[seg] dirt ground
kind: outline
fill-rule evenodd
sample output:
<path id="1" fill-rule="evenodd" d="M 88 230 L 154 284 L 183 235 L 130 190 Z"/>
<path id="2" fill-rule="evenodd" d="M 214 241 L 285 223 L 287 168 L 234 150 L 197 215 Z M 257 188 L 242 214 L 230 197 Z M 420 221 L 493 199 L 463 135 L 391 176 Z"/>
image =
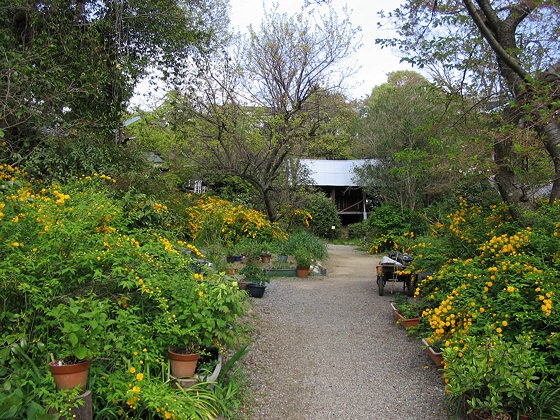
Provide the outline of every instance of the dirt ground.
<path id="1" fill-rule="evenodd" d="M 327 269 L 327 276 L 314 276 L 307 279 L 290 278 L 274 279 L 269 285 L 262 299 L 253 299 L 255 320 L 255 340 L 247 357 L 247 370 L 254 399 L 246 418 L 262 419 L 444 419 L 443 411 L 444 385 L 441 375 L 430 362 L 418 339 L 407 335 L 403 328 L 395 324 L 389 303 L 394 297 L 391 287 L 402 291 L 401 283 L 389 284 L 385 296 L 379 297 L 375 277 L 375 267 L 381 258 L 360 252 L 349 246 L 329 245 L 330 258 L 324 265 Z"/>

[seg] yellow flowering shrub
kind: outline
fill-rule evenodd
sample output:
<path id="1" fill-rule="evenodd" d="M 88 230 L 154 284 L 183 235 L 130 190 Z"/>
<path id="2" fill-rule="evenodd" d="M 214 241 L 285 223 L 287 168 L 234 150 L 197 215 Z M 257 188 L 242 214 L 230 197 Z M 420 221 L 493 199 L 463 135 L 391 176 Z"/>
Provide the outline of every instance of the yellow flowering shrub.
<path id="1" fill-rule="evenodd" d="M 237 340 L 236 323 L 244 313 L 246 296 L 236 284 L 199 265 L 193 258 L 203 256 L 194 245 L 177 239 L 174 231 L 165 228 L 168 210 L 166 204 L 128 194 L 120 195 L 108 187 L 114 184 L 112 177 L 100 174 L 80 178 L 62 185 L 31 181 L 17 168 L 0 165 L 0 300 L 2 307 L 0 323 L 0 360 L 4 389 L 9 389 L 0 398 L 9 398 L 17 408 L 12 416 L 24 418 L 29 407 L 60 407 L 61 403 L 45 362 L 52 353 L 56 359 L 92 357 L 90 376 L 97 378 L 91 385 L 96 396 L 94 411 L 108 413 L 108 417 L 153 418 L 161 414 L 170 418 L 216 417 L 214 396 L 202 386 L 186 393 L 162 385 L 168 368 L 166 354 L 168 347 L 196 344 L 232 346 Z"/>
<path id="2" fill-rule="evenodd" d="M 558 202 L 552 206 L 542 205 L 531 226 L 525 226 L 512 220 L 507 213 L 507 206 L 471 206 L 461 197 L 458 209 L 446 218 L 430 227 L 430 235 L 416 238 L 410 242 L 410 235 L 397 238 L 395 242 L 406 243 L 406 250 L 414 255 L 412 272 L 427 271 L 432 274 L 421 277 L 415 294 L 426 306 L 418 333 L 429 338 L 429 342 L 441 340 L 445 347 L 456 348 L 459 356 L 455 363 L 460 363 L 460 354 L 465 351 L 464 338 L 470 335 L 482 340 L 488 328 L 497 336 L 509 342 L 521 336 L 530 341 L 534 364 L 541 375 L 560 380 L 560 278 L 559 249 L 560 206 Z"/>
<path id="3" fill-rule="evenodd" d="M 286 239 L 286 235 L 278 224 L 270 222 L 263 213 L 257 211 L 241 205 L 236 205 L 226 200 L 206 195 L 196 196 L 192 205 L 186 208 L 186 228 L 187 236 L 193 241 L 200 241 L 207 237 L 212 237 L 216 235 L 229 246 L 244 238 L 251 238 L 266 241 L 277 239 Z"/>

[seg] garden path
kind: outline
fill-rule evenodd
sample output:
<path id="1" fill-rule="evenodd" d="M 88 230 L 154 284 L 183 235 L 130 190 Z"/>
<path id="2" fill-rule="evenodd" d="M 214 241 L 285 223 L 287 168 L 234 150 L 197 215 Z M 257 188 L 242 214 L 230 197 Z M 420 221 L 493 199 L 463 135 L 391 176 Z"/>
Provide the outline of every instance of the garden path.
<path id="1" fill-rule="evenodd" d="M 315 276 L 304 280 L 295 278 L 273 279 L 262 299 L 253 299 L 253 311 L 257 315 L 255 340 L 247 357 L 247 373 L 254 399 L 248 418 L 259 419 L 431 419 L 443 419 L 444 384 L 441 375 L 433 366 L 424 351 L 419 340 L 408 336 L 400 326 L 396 325 L 389 304 L 393 297 L 391 292 L 380 298 L 374 279 L 375 267 L 380 258 L 360 252 L 349 246 L 329 245 L 330 258 L 325 265 L 328 270 L 328 276 Z"/>

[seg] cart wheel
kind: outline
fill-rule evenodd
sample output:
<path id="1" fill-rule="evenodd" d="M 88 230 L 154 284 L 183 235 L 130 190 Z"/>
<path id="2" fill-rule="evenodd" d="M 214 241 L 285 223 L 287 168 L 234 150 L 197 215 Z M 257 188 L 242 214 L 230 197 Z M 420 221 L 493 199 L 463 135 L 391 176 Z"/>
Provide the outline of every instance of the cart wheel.
<path id="1" fill-rule="evenodd" d="M 384 294 L 384 282 L 385 284 L 384 278 L 382 275 L 378 275 L 377 279 L 379 296 L 383 296 Z"/>

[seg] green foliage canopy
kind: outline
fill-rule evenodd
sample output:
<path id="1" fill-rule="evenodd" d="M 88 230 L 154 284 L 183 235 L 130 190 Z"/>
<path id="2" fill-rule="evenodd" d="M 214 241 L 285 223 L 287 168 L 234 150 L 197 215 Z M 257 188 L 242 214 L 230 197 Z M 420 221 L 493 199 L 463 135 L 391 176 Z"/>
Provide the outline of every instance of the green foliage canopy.
<path id="1" fill-rule="evenodd" d="M 85 132 L 104 140 L 115 139 L 114 130 L 119 127 L 120 120 L 137 81 L 151 69 L 158 69 L 168 81 L 185 74 L 195 59 L 214 47 L 224 18 L 223 4 L 218 0 L 211 0 L 198 2 L 137 0 L 126 2 L 87 0 L 76 2 L 65 0 L 28 1 L 13 0 L 0 7 L 0 19 L 2 26 L 0 37 L 0 52 L 3 58 L 0 65 L 0 82 L 1 100 L 0 131 L 10 150 L 10 163 L 26 158 L 26 153 L 39 143 L 55 138 L 68 142 Z"/>

